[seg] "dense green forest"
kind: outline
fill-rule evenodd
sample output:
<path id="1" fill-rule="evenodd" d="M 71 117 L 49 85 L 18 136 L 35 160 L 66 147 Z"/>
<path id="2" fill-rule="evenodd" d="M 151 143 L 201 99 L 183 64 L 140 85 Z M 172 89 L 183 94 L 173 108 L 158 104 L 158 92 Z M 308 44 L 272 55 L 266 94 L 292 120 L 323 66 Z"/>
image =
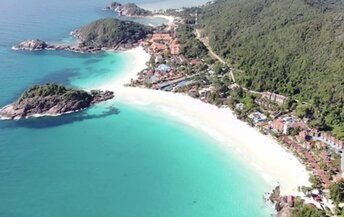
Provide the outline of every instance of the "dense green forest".
<path id="1" fill-rule="evenodd" d="M 119 45 L 123 45 L 135 43 L 144 38 L 150 33 L 152 32 L 152 28 L 147 26 L 130 21 L 124 21 L 116 19 L 110 18 L 105 18 L 93 22 L 83 27 L 79 31 L 79 35 L 82 40 L 82 46 L 92 46 L 111 47 L 115 47 Z"/>
<path id="2" fill-rule="evenodd" d="M 213 4 L 202 7 L 198 28 L 205 29 L 213 49 L 237 69 L 236 75 L 238 83 L 248 88 L 260 91 L 270 91 L 290 96 L 296 99 L 306 102 L 310 112 L 311 126 L 333 131 L 339 137 L 344 138 L 344 0 L 218 0 Z"/>
<path id="3" fill-rule="evenodd" d="M 85 100 L 89 103 L 90 103 L 92 99 L 92 95 L 86 92 L 86 91 L 74 89 L 69 89 L 62 85 L 51 83 L 53 84 L 47 83 L 49 84 L 39 85 L 35 85 L 24 92 L 18 101 L 18 103 L 20 103 L 27 100 L 28 99 L 44 97 L 62 97 L 62 99 L 67 100 Z"/>
<path id="4" fill-rule="evenodd" d="M 179 40 L 182 45 L 181 50 L 182 50 L 182 54 L 189 58 L 194 58 L 198 57 L 201 58 L 205 57 L 208 53 L 208 51 L 204 44 L 198 40 L 197 40 L 195 34 L 194 36 L 193 29 L 189 26 L 184 24 L 180 24 L 177 29 L 177 36 Z"/>

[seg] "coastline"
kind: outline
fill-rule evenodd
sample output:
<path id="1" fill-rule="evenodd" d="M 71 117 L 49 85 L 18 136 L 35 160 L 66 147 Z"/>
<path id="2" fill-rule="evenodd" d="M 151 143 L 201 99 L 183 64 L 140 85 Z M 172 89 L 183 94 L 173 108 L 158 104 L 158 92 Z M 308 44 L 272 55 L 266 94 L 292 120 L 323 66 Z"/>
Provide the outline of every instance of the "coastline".
<path id="1" fill-rule="evenodd" d="M 290 194 L 299 195 L 298 186 L 309 186 L 309 175 L 305 168 L 294 155 L 285 149 L 273 139 L 260 133 L 256 129 L 237 119 L 231 110 L 227 108 L 219 108 L 213 105 L 205 103 L 186 95 L 141 88 L 124 87 L 124 84 L 128 83 L 131 78 L 136 78 L 138 72 L 146 68 L 146 63 L 151 56 L 143 50 L 142 46 L 128 51 L 124 51 L 131 55 L 132 62 L 136 64 L 130 64 L 126 73 L 119 78 L 117 77 L 98 88 L 115 91 L 117 100 L 126 103 L 138 106 L 149 106 L 150 110 L 156 111 L 167 115 L 176 120 L 198 129 L 208 134 L 219 142 L 224 151 L 228 151 L 232 154 L 238 154 L 242 160 L 254 167 L 257 172 L 261 174 L 263 179 L 274 188 L 277 181 L 281 187 L 281 194 L 286 195 Z"/>
<path id="2" fill-rule="evenodd" d="M 237 119 L 232 112 L 228 109 L 219 108 L 213 105 L 197 100 L 185 95 L 171 93 L 146 89 L 132 88 L 127 87 L 121 90 L 118 96 L 118 100 L 135 105 L 153 107 L 153 111 L 161 112 L 190 126 L 198 129 L 208 134 L 219 142 L 225 151 L 233 152 L 240 155 L 243 161 L 250 164 L 262 175 L 264 180 L 273 187 L 277 181 L 281 186 L 281 194 L 286 195 L 291 194 L 298 195 L 297 187 L 304 185 L 309 185 L 308 178 L 308 174 L 303 165 L 290 153 L 285 150 L 275 141 L 259 132 L 245 123 Z"/>
<path id="3" fill-rule="evenodd" d="M 149 54 L 140 46 L 137 47 L 123 51 L 118 51 L 123 54 L 127 55 L 130 60 L 130 63 L 126 63 L 128 64 L 125 69 L 124 72 L 119 75 L 116 75 L 112 80 L 108 81 L 99 87 L 98 88 L 98 89 L 105 90 L 115 90 L 115 94 L 117 95 L 124 87 L 124 85 L 130 82 L 130 79 L 136 79 L 139 72 L 147 67 L 146 63 L 148 62 L 150 58 L 150 54 Z M 108 52 L 117 52 L 115 51 L 105 51 Z"/>
<path id="4" fill-rule="evenodd" d="M 150 17 L 147 17 L 153 19 L 158 18 L 162 18 L 167 20 L 169 21 L 165 24 L 172 24 L 174 22 L 175 18 L 176 17 L 164 15 L 155 14 L 157 15 L 148 16 Z"/>

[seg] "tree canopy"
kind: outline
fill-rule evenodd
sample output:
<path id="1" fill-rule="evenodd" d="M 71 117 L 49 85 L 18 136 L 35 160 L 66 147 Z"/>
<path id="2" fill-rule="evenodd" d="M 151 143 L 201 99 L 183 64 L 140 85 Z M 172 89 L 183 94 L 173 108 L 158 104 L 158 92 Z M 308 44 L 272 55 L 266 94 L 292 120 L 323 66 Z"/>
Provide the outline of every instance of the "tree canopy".
<path id="1" fill-rule="evenodd" d="M 198 40 L 196 38 L 194 34 L 193 33 L 193 28 L 187 25 L 183 24 L 182 24 L 178 26 L 177 30 L 177 34 L 178 38 L 182 45 L 181 50 L 182 48 L 182 52 L 186 57 L 193 58 L 197 58 L 197 57 L 201 58 L 207 55 L 208 51 L 204 44 Z"/>
<path id="2" fill-rule="evenodd" d="M 330 194 L 331 198 L 334 202 L 334 203 L 338 205 L 339 203 L 344 202 L 344 181 L 342 178 L 339 182 L 335 183 L 332 184 L 330 188 Z"/>
<path id="3" fill-rule="evenodd" d="M 83 27 L 79 30 L 79 34 L 82 41 L 81 45 L 86 46 L 117 47 L 115 46 L 135 43 L 144 38 L 150 33 L 152 32 L 152 28 L 147 26 L 130 21 L 126 21 L 110 18 L 105 18 L 93 22 Z"/>
<path id="4" fill-rule="evenodd" d="M 240 73 L 236 73 L 238 83 L 250 89 L 261 91 L 270 91 L 293 97 L 311 104 L 314 112 L 313 117 L 318 122 L 313 124 L 321 127 L 325 130 L 331 130 L 340 138 L 344 138 L 344 33 L 344 0 L 224 0 L 219 0 L 202 8 L 198 26 L 205 30 L 213 49 L 230 63 L 240 69 Z"/>

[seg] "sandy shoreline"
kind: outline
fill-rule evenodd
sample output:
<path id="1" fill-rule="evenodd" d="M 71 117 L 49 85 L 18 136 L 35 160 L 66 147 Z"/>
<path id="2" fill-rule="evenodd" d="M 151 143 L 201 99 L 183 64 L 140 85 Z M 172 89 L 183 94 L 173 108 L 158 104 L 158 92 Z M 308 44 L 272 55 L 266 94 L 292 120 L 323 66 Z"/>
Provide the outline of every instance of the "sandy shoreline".
<path id="1" fill-rule="evenodd" d="M 134 79 L 137 78 L 137 74 L 148 66 L 145 64 L 148 62 L 150 58 L 150 54 L 149 54 L 143 49 L 144 48 L 140 46 L 138 47 L 124 51 L 119 51 L 122 53 L 127 55 L 130 59 L 130 65 L 126 66 L 125 73 L 123 73 L 115 77 L 114 79 L 107 82 L 102 85 L 99 89 L 106 90 L 112 90 L 115 92 L 116 96 L 117 97 L 119 90 L 123 89 L 125 84 L 129 83 L 132 78 Z M 112 51 L 107 51 L 110 52 L 114 52 Z"/>
<path id="2" fill-rule="evenodd" d="M 174 22 L 175 18 L 176 17 L 164 15 L 154 15 L 152 16 L 153 20 L 155 18 L 162 18 L 167 20 L 169 21 L 165 24 L 172 24 Z"/>
<path id="3" fill-rule="evenodd" d="M 137 106 L 147 106 L 154 111 L 161 112 L 170 116 L 207 133 L 218 141 L 224 149 L 232 153 L 237 153 L 241 156 L 242 160 L 250 164 L 260 173 L 267 183 L 271 184 L 280 183 L 283 194 L 297 194 L 297 190 L 298 186 L 309 185 L 308 179 L 309 175 L 305 168 L 292 154 L 288 152 L 274 140 L 258 132 L 256 129 L 237 119 L 230 109 L 219 108 L 215 106 L 197 100 L 185 95 L 140 88 L 124 87 L 123 84 L 128 83 L 131 78 L 136 78 L 138 72 L 145 68 L 150 55 L 145 52 L 142 47 L 127 51 L 132 57 L 133 63 L 129 68 L 126 74 L 102 86 L 101 89 L 105 89 L 115 91 L 116 96 L 116 100 Z"/>

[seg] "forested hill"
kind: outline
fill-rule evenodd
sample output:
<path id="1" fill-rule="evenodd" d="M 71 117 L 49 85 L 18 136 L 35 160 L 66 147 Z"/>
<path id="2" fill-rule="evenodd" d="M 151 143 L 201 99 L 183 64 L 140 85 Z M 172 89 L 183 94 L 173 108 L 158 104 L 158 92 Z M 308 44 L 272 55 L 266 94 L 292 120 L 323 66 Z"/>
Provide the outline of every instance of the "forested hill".
<path id="1" fill-rule="evenodd" d="M 132 21 L 126 21 L 110 18 L 105 18 L 93 22 L 87 25 L 76 31 L 75 35 L 82 41 L 81 46 L 88 46 L 113 47 L 136 43 L 140 40 L 145 38 L 146 36 L 152 32 L 152 28 Z"/>
<path id="2" fill-rule="evenodd" d="M 317 121 L 316 125 L 334 127 L 338 134 L 342 132 L 344 137 L 344 0 L 218 0 L 212 4 L 204 7 L 199 20 L 199 28 L 203 28 L 210 40 L 210 44 L 214 50 L 243 71 L 236 73 L 239 84 L 258 91 L 271 91 L 295 97 L 311 104 Z"/>

